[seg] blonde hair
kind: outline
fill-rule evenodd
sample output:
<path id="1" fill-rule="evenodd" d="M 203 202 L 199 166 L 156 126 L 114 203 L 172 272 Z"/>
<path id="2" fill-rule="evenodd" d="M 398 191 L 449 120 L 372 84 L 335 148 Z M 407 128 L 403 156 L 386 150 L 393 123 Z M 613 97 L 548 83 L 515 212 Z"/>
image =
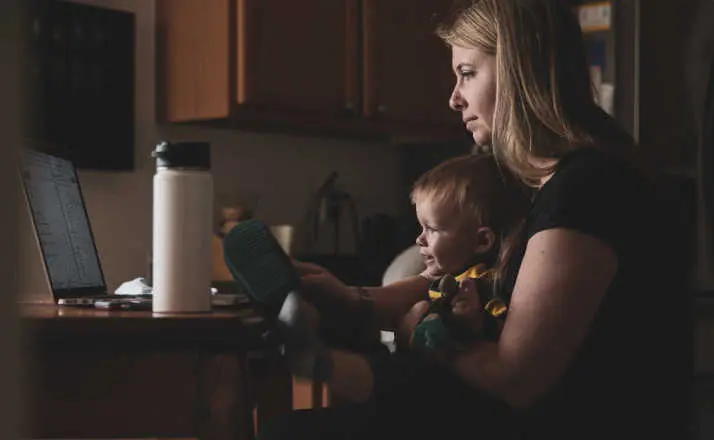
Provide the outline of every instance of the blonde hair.
<path id="1" fill-rule="evenodd" d="M 467 48 L 476 48 L 496 57 L 497 75 L 497 95 L 492 133 L 493 153 L 525 183 L 535 185 L 554 170 L 555 165 L 543 165 L 539 159 L 557 159 L 581 146 L 596 146 L 609 137 L 595 134 L 604 129 L 612 132 L 611 120 L 595 103 L 582 37 L 582 33 L 574 13 L 563 0 L 469 0 L 458 3 L 447 18 L 437 29 L 437 35 L 449 45 Z"/>
<path id="2" fill-rule="evenodd" d="M 481 226 L 490 227 L 501 239 L 511 232 L 524 216 L 529 206 L 529 198 L 527 189 L 508 170 L 500 168 L 492 154 L 469 154 L 448 159 L 420 176 L 413 185 L 411 200 L 414 205 L 427 199 L 442 209 L 449 210 L 455 215 L 460 216 Z"/>

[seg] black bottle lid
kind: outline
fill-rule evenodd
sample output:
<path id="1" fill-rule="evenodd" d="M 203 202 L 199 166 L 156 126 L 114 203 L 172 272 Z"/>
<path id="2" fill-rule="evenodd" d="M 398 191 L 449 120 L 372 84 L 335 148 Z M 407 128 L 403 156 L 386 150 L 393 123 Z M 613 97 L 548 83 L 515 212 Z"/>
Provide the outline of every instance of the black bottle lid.
<path id="1" fill-rule="evenodd" d="M 156 168 L 187 168 L 209 170 L 211 165 L 210 148 L 210 143 L 206 142 L 171 142 L 163 141 L 158 143 L 152 155 L 156 160 Z"/>

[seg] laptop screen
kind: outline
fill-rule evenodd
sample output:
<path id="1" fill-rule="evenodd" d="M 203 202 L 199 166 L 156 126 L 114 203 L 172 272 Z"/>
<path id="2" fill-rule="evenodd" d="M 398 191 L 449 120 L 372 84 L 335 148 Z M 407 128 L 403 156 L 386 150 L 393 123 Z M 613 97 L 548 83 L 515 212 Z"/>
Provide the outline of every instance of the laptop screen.
<path id="1" fill-rule="evenodd" d="M 79 296 L 105 293 L 105 282 L 80 187 L 76 169 L 70 161 L 33 150 L 25 150 L 23 155 L 21 165 L 21 175 L 31 214 L 52 290 L 56 297 Z"/>

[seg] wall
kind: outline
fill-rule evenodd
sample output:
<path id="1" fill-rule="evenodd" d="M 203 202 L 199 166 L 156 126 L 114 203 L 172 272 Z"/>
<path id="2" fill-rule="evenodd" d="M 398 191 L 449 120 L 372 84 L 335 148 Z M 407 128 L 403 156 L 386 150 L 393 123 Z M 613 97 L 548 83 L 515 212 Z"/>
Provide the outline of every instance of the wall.
<path id="1" fill-rule="evenodd" d="M 13 168 L 16 150 L 25 128 L 27 106 L 22 74 L 25 48 L 21 40 L 21 23 L 23 0 L 0 1 L 0 94 L 3 104 L 0 108 L 0 138 L 4 141 L 0 145 L 0 202 L 4 208 L 0 221 L 0 282 L 4 291 L 0 300 L 0 357 L 3 361 L 3 371 L 0 377 L 0 438 L 10 440 L 20 439 L 20 422 L 24 403 L 22 397 L 23 392 L 29 384 L 26 381 L 27 365 L 32 365 L 32 360 L 24 357 L 31 354 L 26 352 L 20 342 L 21 329 L 16 312 L 17 252 L 16 215 L 12 209 L 7 209 L 17 203 L 19 186 L 14 178 L 16 174 Z"/>
<path id="2" fill-rule="evenodd" d="M 256 214 L 270 223 L 288 223 L 299 224 L 305 213 L 309 197 L 331 171 L 338 170 L 340 186 L 354 196 L 360 217 L 377 213 L 395 213 L 404 194 L 400 170 L 401 156 L 396 146 L 340 140 L 317 139 L 213 130 L 190 127 L 158 126 L 155 117 L 155 47 L 154 0 L 73 0 L 78 2 L 136 12 L 136 168 L 134 172 L 120 173 L 81 171 L 80 176 L 107 282 L 112 289 L 123 281 L 145 274 L 151 245 L 152 162 L 149 153 L 159 139 L 211 141 L 217 202 L 221 204 L 245 200 L 255 205 Z M 317 250 L 328 250 L 330 243 L 317 244 Z M 345 250 L 351 238 L 347 235 L 343 241 Z"/>

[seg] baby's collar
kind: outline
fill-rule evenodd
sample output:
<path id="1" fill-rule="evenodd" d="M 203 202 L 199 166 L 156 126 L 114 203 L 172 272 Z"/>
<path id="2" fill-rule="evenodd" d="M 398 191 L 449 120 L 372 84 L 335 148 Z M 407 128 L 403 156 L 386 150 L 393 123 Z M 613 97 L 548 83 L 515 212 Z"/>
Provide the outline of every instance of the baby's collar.
<path id="1" fill-rule="evenodd" d="M 477 279 L 492 276 L 493 270 L 488 268 L 485 263 L 480 263 L 469 267 L 463 271 L 459 274 L 455 276 L 455 281 L 460 281 L 466 278 L 473 278 Z"/>

